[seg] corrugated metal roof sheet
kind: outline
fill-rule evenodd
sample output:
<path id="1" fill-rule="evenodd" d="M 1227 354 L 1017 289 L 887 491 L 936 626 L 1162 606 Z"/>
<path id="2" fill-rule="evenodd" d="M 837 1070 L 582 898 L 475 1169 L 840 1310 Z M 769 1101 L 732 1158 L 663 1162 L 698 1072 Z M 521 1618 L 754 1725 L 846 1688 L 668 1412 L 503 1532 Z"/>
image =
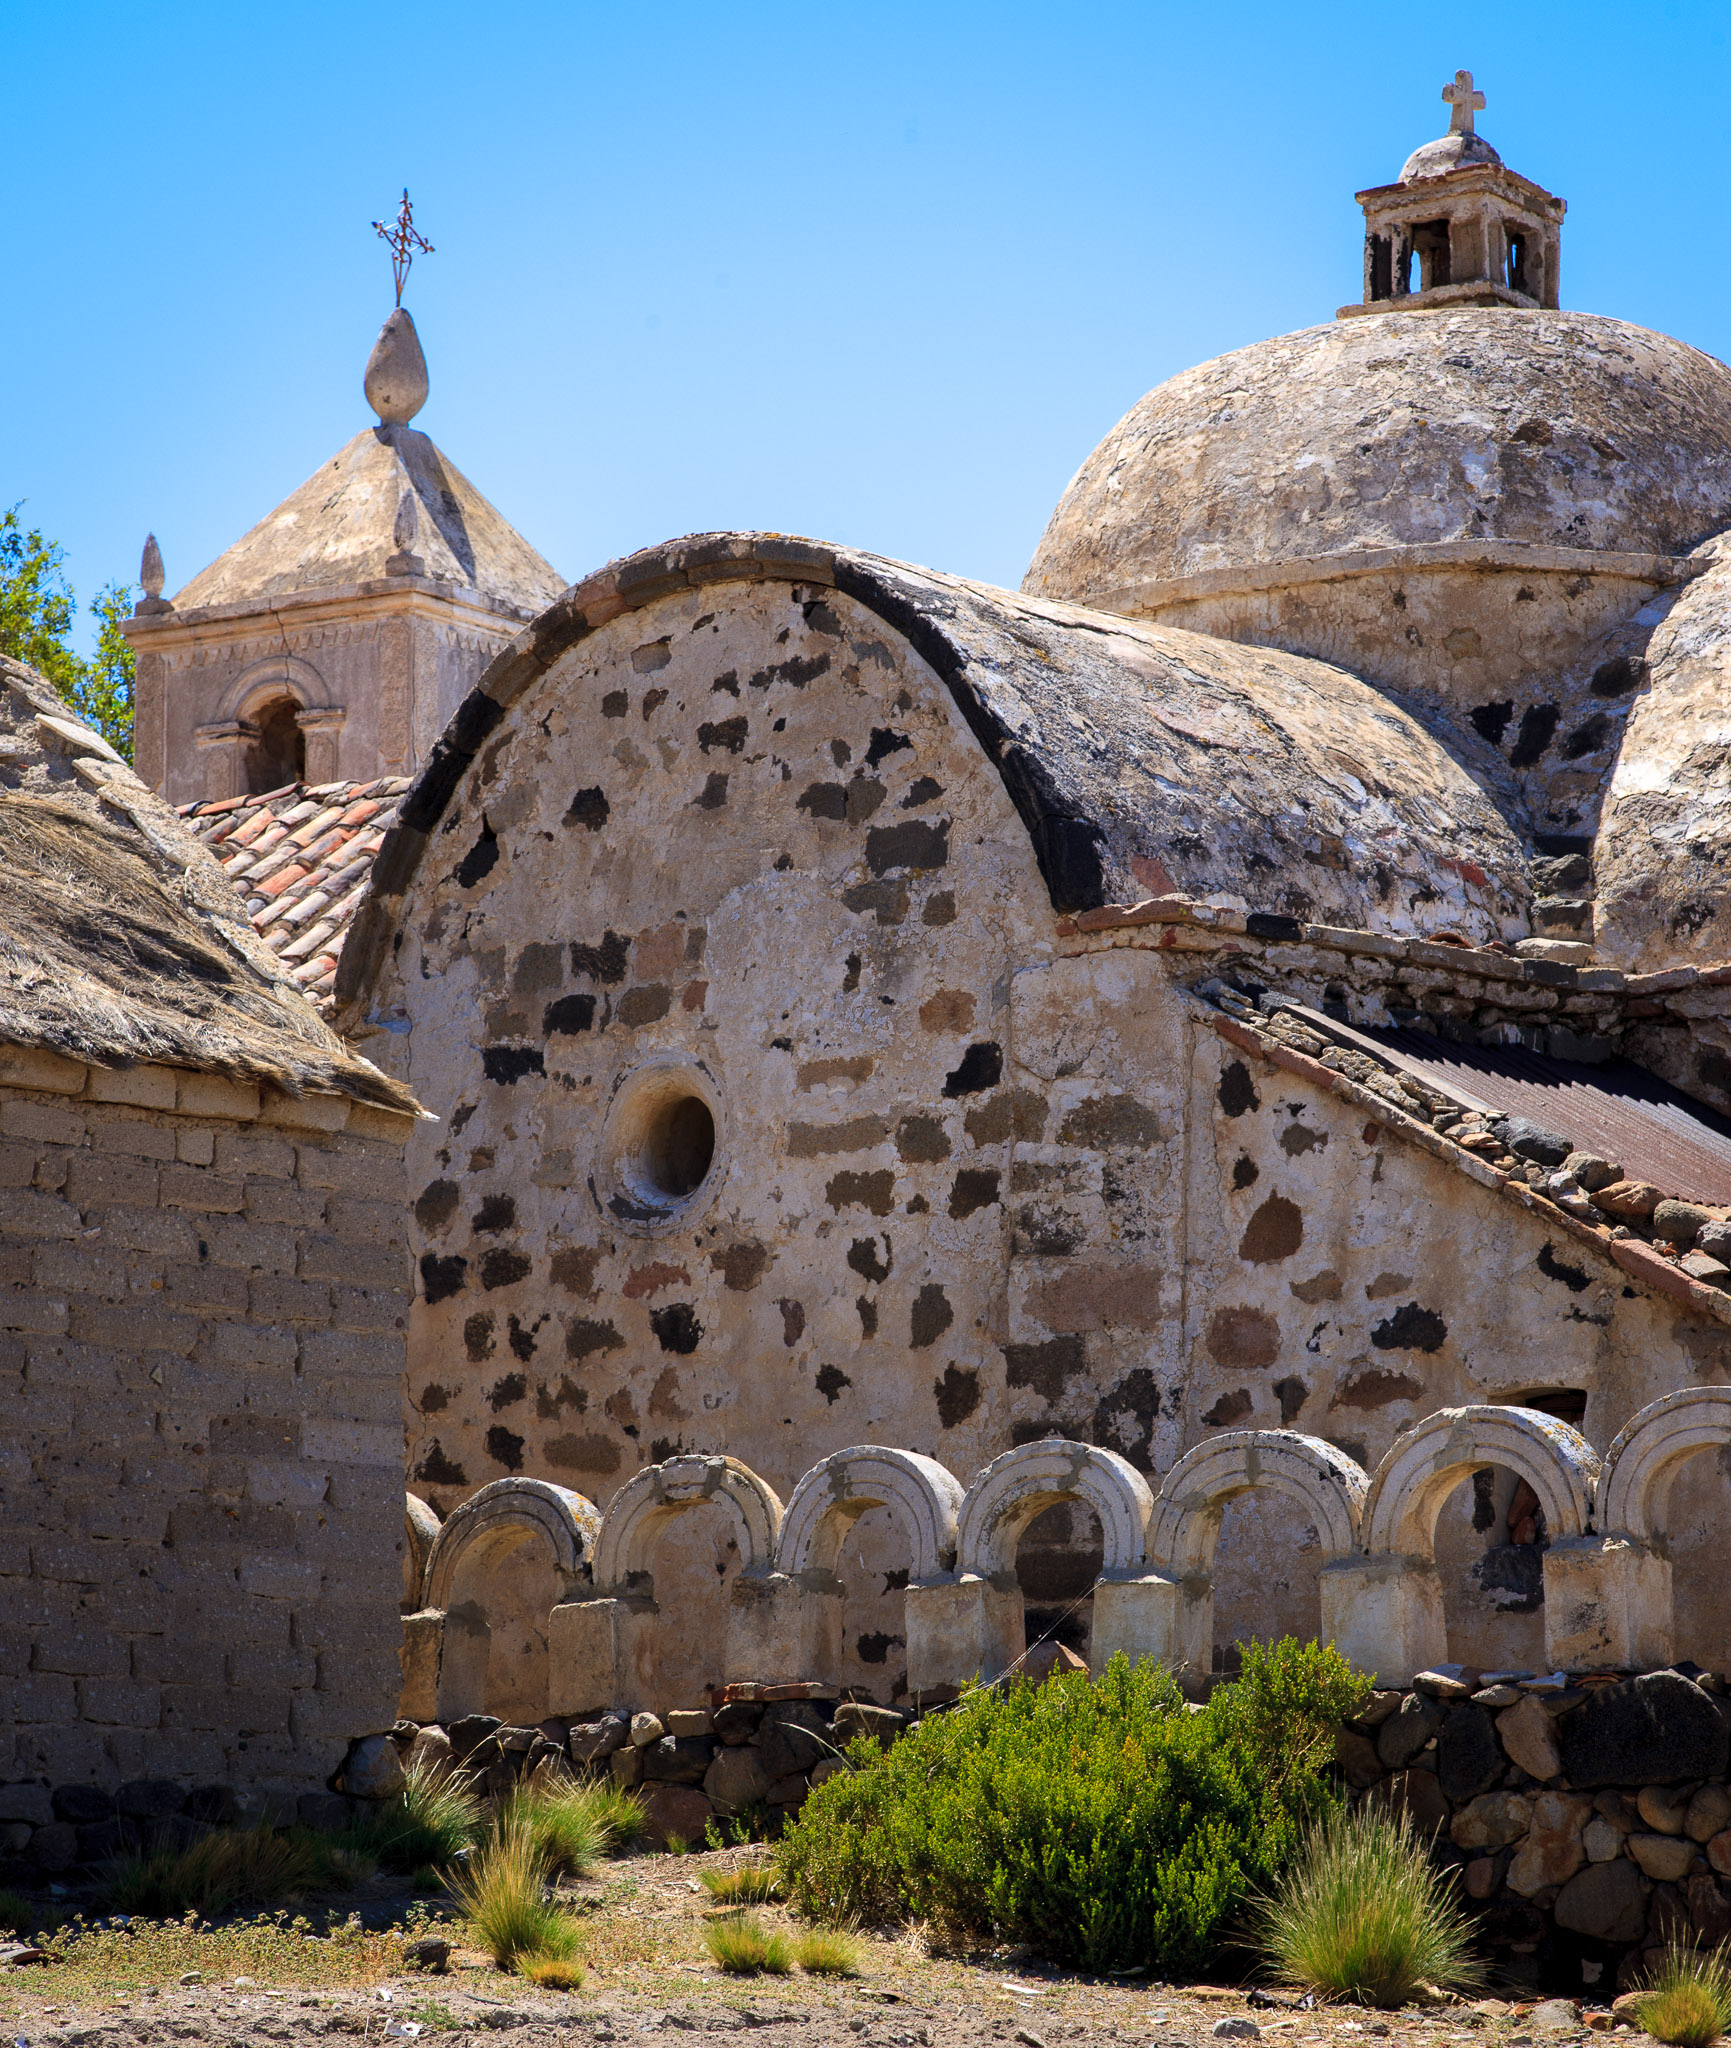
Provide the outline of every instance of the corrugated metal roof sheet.
<path id="1" fill-rule="evenodd" d="M 1505 1113 L 1524 1116 L 1570 1139 L 1579 1148 L 1621 1163 L 1627 1176 L 1651 1183 L 1669 1195 L 1715 1205 L 1731 1205 L 1731 1120 L 1679 1091 L 1645 1069 L 1623 1059 L 1592 1066 L 1549 1058 L 1519 1047 L 1460 1046 L 1411 1029 L 1360 1031 L 1357 1035 L 1396 1054 L 1443 1087 L 1468 1094 Z"/>

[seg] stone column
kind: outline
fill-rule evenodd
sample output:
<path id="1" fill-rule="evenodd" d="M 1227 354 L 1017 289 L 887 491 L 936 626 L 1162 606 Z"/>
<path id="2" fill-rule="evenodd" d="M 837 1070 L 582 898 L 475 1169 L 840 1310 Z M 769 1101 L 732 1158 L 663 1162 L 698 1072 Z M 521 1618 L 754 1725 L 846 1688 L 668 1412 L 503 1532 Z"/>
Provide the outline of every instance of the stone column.
<path id="1" fill-rule="evenodd" d="M 1122 1651 L 1132 1662 L 1144 1658 L 1176 1671 L 1204 1677 L 1210 1668 L 1212 1649 L 1212 1582 L 1205 1574 L 1190 1583 L 1159 1571 L 1141 1575 L 1100 1578 L 1095 1582 L 1089 1664 L 1095 1676 L 1103 1672 L 1114 1654 Z"/>
<path id="2" fill-rule="evenodd" d="M 971 1577 L 910 1586 L 904 1598 L 909 1692 L 916 1698 L 930 1691 L 963 1687 L 979 1679 L 994 1680 L 1021 1654 L 1026 1644 L 1022 1594 L 1016 1586 L 1000 1589 L 983 1578 Z"/>
<path id="3" fill-rule="evenodd" d="M 402 1682 L 397 1715 L 424 1723 L 436 1719 L 438 1703 L 438 1683 L 444 1614 L 438 1609 L 425 1609 L 402 1616 L 403 1641 L 400 1654 Z"/>
<path id="4" fill-rule="evenodd" d="M 305 782 L 314 786 L 339 780 L 339 740 L 346 713 L 342 707 L 314 707 L 300 710 L 296 716 L 297 727 L 305 737 Z"/>
<path id="5" fill-rule="evenodd" d="M 1647 1670 L 1668 1667 L 1674 1656 L 1672 1573 L 1669 1560 L 1626 1535 L 1586 1536 L 1552 1542 L 1543 1557 L 1545 1655 L 1552 1669 L 1568 1671 L 1606 1666 Z"/>
<path id="6" fill-rule="evenodd" d="M 743 1572 L 734 1580 L 731 1590 L 723 1670 L 725 1682 L 751 1681 L 783 1683 L 809 1679 L 833 1680 L 840 1668 L 842 1588 L 814 1590 L 788 1574 Z"/>
<path id="7" fill-rule="evenodd" d="M 1376 1675 L 1384 1685 L 1406 1682 L 1418 1672 L 1447 1659 L 1447 1638 L 1439 1578 L 1433 1560 L 1387 1554 L 1349 1557 L 1324 1566 L 1319 1576 L 1321 1640 L 1331 1641 L 1356 1669 Z"/>
<path id="8" fill-rule="evenodd" d="M 646 1616 L 633 1605 L 614 1598 L 560 1603 L 550 1610 L 548 1621 L 548 1714 L 574 1720 L 614 1708 L 630 1711 L 651 1704 L 634 1678 L 634 1638 L 646 1618 L 653 1627 L 654 1609 Z"/>
<path id="9" fill-rule="evenodd" d="M 244 750 L 248 743 L 257 737 L 257 728 L 243 721 L 233 720 L 196 727 L 193 740 L 204 756 L 205 801 L 218 801 L 245 793 Z"/>

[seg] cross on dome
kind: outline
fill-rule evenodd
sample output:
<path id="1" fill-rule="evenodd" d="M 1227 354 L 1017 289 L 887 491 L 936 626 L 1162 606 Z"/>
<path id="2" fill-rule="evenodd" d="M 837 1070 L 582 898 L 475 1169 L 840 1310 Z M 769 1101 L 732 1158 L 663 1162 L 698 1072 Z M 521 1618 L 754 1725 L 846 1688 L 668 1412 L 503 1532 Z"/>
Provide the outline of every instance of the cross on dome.
<path id="1" fill-rule="evenodd" d="M 1454 81 L 1442 89 L 1441 97 L 1452 109 L 1449 133 L 1474 134 L 1474 113 L 1485 108 L 1486 100 L 1483 91 L 1475 90 L 1471 70 L 1461 69 L 1456 72 Z"/>

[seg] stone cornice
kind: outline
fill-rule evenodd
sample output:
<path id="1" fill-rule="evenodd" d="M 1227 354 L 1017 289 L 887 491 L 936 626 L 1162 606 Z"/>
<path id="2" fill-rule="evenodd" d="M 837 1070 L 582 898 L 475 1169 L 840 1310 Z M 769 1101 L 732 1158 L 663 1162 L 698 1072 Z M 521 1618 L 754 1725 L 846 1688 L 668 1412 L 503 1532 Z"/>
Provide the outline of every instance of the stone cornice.
<path id="1" fill-rule="evenodd" d="M 1137 615 L 1175 604 L 1221 596 L 1247 595 L 1378 574 L 1467 569 L 1524 574 L 1545 573 L 1617 577 L 1665 588 L 1700 573 L 1692 558 L 1643 553 L 1626 553 L 1511 542 L 1460 540 L 1341 552 L 1203 572 L 1183 578 L 1146 580 L 1120 586 L 1089 600 L 1092 608 Z M 1348 309 L 1375 312 L 1387 307 Z"/>
<path id="2" fill-rule="evenodd" d="M 211 640 L 231 641 L 235 627 L 260 626 L 269 618 L 295 627 L 334 621 L 352 622 L 357 605 L 371 618 L 409 616 L 444 622 L 455 621 L 507 637 L 519 631 L 532 615 L 465 587 L 422 576 L 396 576 L 290 592 L 237 605 L 212 606 L 127 618 L 120 627 L 137 652 L 164 652 Z"/>

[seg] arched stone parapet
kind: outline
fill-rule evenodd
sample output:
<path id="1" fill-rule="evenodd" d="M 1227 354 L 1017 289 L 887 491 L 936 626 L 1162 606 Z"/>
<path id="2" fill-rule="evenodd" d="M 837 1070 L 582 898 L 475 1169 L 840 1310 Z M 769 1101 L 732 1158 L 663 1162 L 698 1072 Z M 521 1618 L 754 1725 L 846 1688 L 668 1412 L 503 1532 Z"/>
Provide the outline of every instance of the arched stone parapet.
<path id="1" fill-rule="evenodd" d="M 1662 1551 L 1665 1544 L 1665 1517 L 1671 1483 L 1681 1465 L 1702 1450 L 1719 1450 L 1731 1443 L 1731 1386 L 1712 1386 L 1676 1391 L 1649 1404 L 1634 1415 L 1616 1437 L 1606 1455 L 1597 1492 L 1594 1522 L 1600 1533 L 1620 1535 Z"/>
<path id="2" fill-rule="evenodd" d="M 1325 1566 L 1356 1551 L 1368 1481 L 1362 1467 L 1335 1446 L 1296 1431 L 1229 1431 L 1197 1445 L 1182 1458 L 1163 1481 L 1149 1527 L 1148 1556 L 1154 1569 L 1138 1599 L 1143 1652 L 1199 1678 L 1211 1671 L 1213 1644 L 1213 1566 L 1221 1519 L 1233 1498 L 1262 1487 L 1293 1501 L 1317 1529 Z M 1162 1595 L 1155 1586 L 1164 1577 L 1173 1589 Z M 1096 1594 L 1097 1627 L 1102 1595 Z"/>
<path id="3" fill-rule="evenodd" d="M 1232 1499 L 1255 1488 L 1267 1488 L 1293 1501 L 1316 1527 L 1325 1558 L 1344 1556 L 1356 1549 L 1369 1479 L 1352 1457 L 1323 1440 L 1293 1431 L 1230 1431 L 1200 1443 L 1179 1460 L 1162 1484 L 1149 1528 L 1149 1562 L 1183 1575 L 1211 1570 L 1222 1515 Z"/>
<path id="4" fill-rule="evenodd" d="M 428 1504 L 411 1494 L 405 1494 L 405 1533 L 401 1607 L 406 1614 L 420 1608 L 428 1561 L 439 1534 L 441 1526 L 438 1516 Z"/>
<path id="5" fill-rule="evenodd" d="M 783 1512 L 779 1498 L 767 1484 L 740 1461 L 724 1456 L 688 1455 L 647 1467 L 617 1492 L 603 1516 L 595 1556 L 595 1585 L 605 1596 L 653 1598 L 652 1557 L 663 1530 L 675 1517 L 694 1508 L 713 1504 L 731 1517 L 736 1528 L 743 1574 L 763 1575 L 772 1569 Z"/>
<path id="6" fill-rule="evenodd" d="M 588 1584 L 603 1522 L 599 1509 L 586 1497 L 546 1481 L 508 1477 L 488 1484 L 453 1511 L 439 1530 L 428 1559 L 422 1607 L 447 1610 L 460 1568 L 466 1578 L 475 1566 L 531 1540 L 545 1541 L 568 1596 Z"/>
<path id="7" fill-rule="evenodd" d="M 1377 1673 L 1384 1683 L 1400 1682 L 1449 1656 L 1448 1634 L 1433 1550 L 1437 1520 L 1446 1497 L 1472 1472 L 1487 1465 L 1509 1468 L 1531 1485 L 1543 1509 L 1550 1546 L 1544 1561 L 1547 1655 L 1565 1669 L 1571 1661 L 1572 1620 L 1582 1612 L 1578 1573 L 1600 1470 L 1598 1455 L 1577 1430 L 1536 1410 L 1488 1404 L 1441 1410 L 1398 1438 L 1373 1473 L 1361 1520 L 1361 1554 L 1325 1566 L 1321 1581 L 1323 1632 L 1358 1669 Z"/>
<path id="8" fill-rule="evenodd" d="M 929 1457 L 899 1449 L 867 1445 L 838 1451 L 803 1475 L 787 1504 L 777 1547 L 777 1570 L 819 1591 L 840 1590 L 835 1577 L 840 1550 L 854 1522 L 871 1507 L 888 1508 L 907 1535 L 911 1549 L 910 1585 L 929 1583 L 952 1575 L 956 1566 L 958 1516 L 964 1497 L 963 1485 L 948 1469 Z"/>
<path id="9" fill-rule="evenodd" d="M 1449 1494 L 1477 1468 L 1500 1465 L 1525 1479 L 1537 1494 L 1552 1541 L 1580 1537 L 1589 1526 L 1600 1465 L 1597 1453 L 1579 1432 L 1554 1418 L 1531 1409 L 1487 1404 L 1440 1410 L 1397 1438 L 1371 1477 L 1361 1523 L 1361 1547 L 1369 1555 L 1391 1554 L 1431 1559 L 1437 1518 Z"/>
<path id="10" fill-rule="evenodd" d="M 593 1502 L 573 1491 L 536 1479 L 508 1478 L 490 1483 L 452 1512 L 438 1532 L 427 1560 L 422 1615 L 409 1618 L 429 1633 L 438 1616 L 436 1699 L 440 1719 L 486 1710 L 494 1630 L 488 1614 L 487 1575 L 526 1544 L 544 1547 L 553 1569 L 555 1603 L 588 1594 L 602 1516 Z"/>
<path id="11" fill-rule="evenodd" d="M 1153 1495 L 1140 1473 L 1116 1452 L 1055 1437 L 1019 1447 L 990 1462 L 967 1489 L 958 1518 L 957 1567 L 961 1574 L 979 1577 L 1004 1591 L 1014 1586 L 1016 1547 L 1024 1530 L 1044 1510 L 1065 1501 L 1084 1501 L 1098 1515 L 1104 1540 L 1102 1576 L 1135 1576 L 1145 1568 L 1148 1525 L 1153 1509 Z"/>

